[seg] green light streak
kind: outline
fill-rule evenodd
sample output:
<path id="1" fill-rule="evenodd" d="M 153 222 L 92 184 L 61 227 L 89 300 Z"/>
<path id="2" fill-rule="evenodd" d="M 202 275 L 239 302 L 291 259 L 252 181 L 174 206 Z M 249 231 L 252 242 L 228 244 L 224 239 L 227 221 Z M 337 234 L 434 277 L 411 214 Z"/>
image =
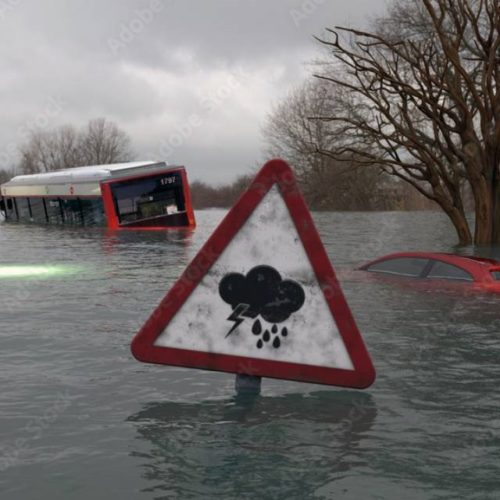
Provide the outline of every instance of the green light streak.
<path id="1" fill-rule="evenodd" d="M 75 274 L 80 271 L 77 267 L 65 265 L 0 265 L 0 279 L 34 278 L 48 278 L 58 276 Z"/>

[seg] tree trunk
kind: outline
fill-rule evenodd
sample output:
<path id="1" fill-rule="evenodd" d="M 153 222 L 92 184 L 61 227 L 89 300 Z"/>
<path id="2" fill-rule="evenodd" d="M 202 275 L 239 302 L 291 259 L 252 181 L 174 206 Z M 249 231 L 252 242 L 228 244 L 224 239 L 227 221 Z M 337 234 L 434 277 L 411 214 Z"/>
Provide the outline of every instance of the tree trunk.
<path id="1" fill-rule="evenodd" d="M 468 245 L 472 244 L 472 234 L 465 213 L 464 205 L 459 185 L 453 185 L 454 189 L 449 189 L 447 193 L 443 188 L 441 184 L 438 182 L 433 184 L 434 198 L 432 198 L 442 209 L 450 219 L 456 231 L 460 245 Z"/>
<path id="2" fill-rule="evenodd" d="M 492 243 L 495 244 L 500 245 L 500 179 L 498 179 L 498 175 L 495 175 L 493 179 L 492 186 Z"/>
<path id="3" fill-rule="evenodd" d="M 493 214 L 492 211 L 492 198 L 491 187 L 487 184 L 485 179 L 481 176 L 477 183 L 473 183 L 472 188 L 474 197 L 475 211 L 475 224 L 474 243 L 478 245 L 488 245 L 492 243 Z"/>
<path id="4" fill-rule="evenodd" d="M 444 210 L 452 222 L 455 228 L 459 241 L 459 245 L 468 245 L 472 244 L 472 236 L 469 225 L 464 213 L 455 208 L 448 210 Z"/>

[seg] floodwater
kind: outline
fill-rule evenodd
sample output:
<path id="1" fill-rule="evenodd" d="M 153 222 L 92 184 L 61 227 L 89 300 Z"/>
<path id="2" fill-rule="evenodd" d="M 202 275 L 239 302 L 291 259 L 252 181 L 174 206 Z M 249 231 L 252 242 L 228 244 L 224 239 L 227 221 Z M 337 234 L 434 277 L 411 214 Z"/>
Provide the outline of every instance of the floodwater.
<path id="1" fill-rule="evenodd" d="M 235 499 L 500 499 L 500 296 L 472 293 L 467 285 L 441 290 L 407 286 L 403 283 L 382 281 L 353 269 L 366 260 L 395 250 L 471 251 L 454 248 L 455 236 L 445 217 L 437 213 L 315 213 L 317 225 L 377 370 L 377 380 L 369 390 L 359 391 L 265 379 L 261 396 L 253 400 L 234 397 L 234 375 L 142 364 L 134 360 L 128 348 L 132 337 L 225 213 L 217 209 L 197 213 L 197 231 L 107 233 L 104 229 L 73 229 L 0 224 L 0 384 L 0 499 Z"/>

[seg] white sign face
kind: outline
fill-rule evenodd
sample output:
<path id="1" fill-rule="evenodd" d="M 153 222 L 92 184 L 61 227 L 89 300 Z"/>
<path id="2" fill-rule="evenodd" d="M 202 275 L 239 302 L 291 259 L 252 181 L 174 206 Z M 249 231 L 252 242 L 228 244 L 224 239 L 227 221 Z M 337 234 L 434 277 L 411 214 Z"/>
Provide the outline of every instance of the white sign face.
<path id="1" fill-rule="evenodd" d="M 162 332 L 156 339 L 155 346 L 223 354 L 349 370 L 355 369 L 336 325 L 290 214 L 276 184 L 269 191 Z"/>

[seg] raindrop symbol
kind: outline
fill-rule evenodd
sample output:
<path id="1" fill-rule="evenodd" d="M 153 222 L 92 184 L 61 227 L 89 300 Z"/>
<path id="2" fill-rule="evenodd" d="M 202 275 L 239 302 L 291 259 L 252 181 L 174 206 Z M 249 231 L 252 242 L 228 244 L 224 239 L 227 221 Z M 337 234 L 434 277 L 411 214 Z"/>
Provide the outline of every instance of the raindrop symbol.
<path id="1" fill-rule="evenodd" d="M 259 339 L 256 345 L 258 349 L 262 348 L 263 344 L 262 339 Z"/>
<path id="2" fill-rule="evenodd" d="M 283 327 L 281 331 L 281 335 L 284 337 L 286 337 L 288 335 L 288 331 L 286 327 Z"/>
<path id="3" fill-rule="evenodd" d="M 276 334 L 278 330 L 278 328 L 276 324 L 275 323 L 272 327 L 272 330 L 271 330 L 273 334 Z"/>
<path id="4" fill-rule="evenodd" d="M 268 342 L 270 339 L 270 334 L 268 330 L 266 329 L 263 336 L 263 340 L 266 342 Z"/>
<path id="5" fill-rule="evenodd" d="M 273 341 L 273 344 L 272 344 L 274 348 L 279 348 L 281 343 L 279 337 L 275 337 Z"/>
<path id="6" fill-rule="evenodd" d="M 259 320 L 256 320 L 253 325 L 252 328 L 252 333 L 255 335 L 260 335 L 261 331 L 262 333 L 262 328 L 261 324 Z"/>

